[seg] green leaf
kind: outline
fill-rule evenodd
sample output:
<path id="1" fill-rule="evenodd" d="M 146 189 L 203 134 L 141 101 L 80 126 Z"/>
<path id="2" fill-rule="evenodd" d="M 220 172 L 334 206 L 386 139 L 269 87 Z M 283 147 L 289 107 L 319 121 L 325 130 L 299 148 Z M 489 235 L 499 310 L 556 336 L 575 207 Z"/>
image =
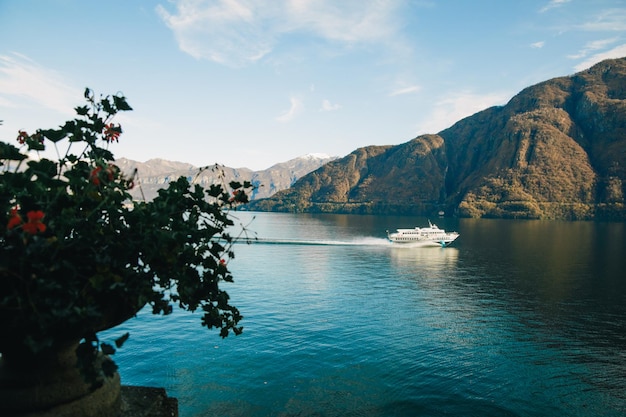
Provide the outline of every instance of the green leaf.
<path id="1" fill-rule="evenodd" d="M 23 160 L 27 158 L 25 155 L 21 154 L 18 148 L 13 145 L 0 141 L 0 160 L 6 160 L 19 161 Z"/>
<path id="2" fill-rule="evenodd" d="M 81 116 L 84 116 L 88 114 L 89 110 L 90 109 L 86 106 L 79 106 L 75 108 L 76 113 Z"/>
<path id="3" fill-rule="evenodd" d="M 205 192 L 211 197 L 218 197 L 223 191 L 221 185 L 217 184 L 210 184 L 209 189 Z"/>
<path id="4" fill-rule="evenodd" d="M 116 352 L 115 348 L 111 345 L 103 342 L 101 345 L 102 352 L 106 355 L 112 355 Z"/>
<path id="5" fill-rule="evenodd" d="M 128 339 L 130 335 L 128 332 L 122 336 L 115 340 L 115 344 L 117 348 L 121 348 L 123 345 Z"/>
<path id="6" fill-rule="evenodd" d="M 80 130 L 76 130 L 76 132 L 75 133 L 70 135 L 69 140 L 71 142 L 80 142 L 84 140 L 84 138 L 83 134 Z"/>
<path id="7" fill-rule="evenodd" d="M 45 145 L 39 141 L 40 140 L 29 138 L 26 142 L 28 146 L 28 149 L 31 150 L 41 151 L 45 150 Z"/>
<path id="8" fill-rule="evenodd" d="M 64 129 L 54 130 L 56 129 L 47 129 L 45 130 L 41 130 L 41 133 L 47 138 L 54 143 L 58 142 L 66 137 L 67 134 Z"/>
<path id="9" fill-rule="evenodd" d="M 89 156 L 95 160 L 100 159 L 108 161 L 112 161 L 114 160 L 114 156 L 111 151 L 108 150 L 103 148 L 95 147 L 95 145 L 89 153 Z"/>
<path id="10" fill-rule="evenodd" d="M 68 121 L 59 129 L 67 134 L 73 133 L 76 129 L 76 122 L 72 121 Z"/>
<path id="11" fill-rule="evenodd" d="M 50 178 L 55 177 L 57 173 L 57 164 L 49 159 L 45 159 L 37 160 L 39 161 L 32 160 L 28 162 L 28 167 L 39 176 Z"/>
<path id="12" fill-rule="evenodd" d="M 114 103 L 116 107 L 119 111 L 129 111 L 133 110 L 131 106 L 127 103 L 126 98 L 123 96 L 113 96 Z"/>
<path id="13" fill-rule="evenodd" d="M 105 124 L 103 120 L 99 118 L 95 118 L 93 124 L 92 129 L 97 132 L 101 132 L 104 128 L 105 126 Z"/>
<path id="14" fill-rule="evenodd" d="M 116 113 L 116 111 L 111 104 L 108 98 L 108 97 L 101 100 L 101 104 L 103 108 L 103 109 L 106 113 L 111 115 Z"/>

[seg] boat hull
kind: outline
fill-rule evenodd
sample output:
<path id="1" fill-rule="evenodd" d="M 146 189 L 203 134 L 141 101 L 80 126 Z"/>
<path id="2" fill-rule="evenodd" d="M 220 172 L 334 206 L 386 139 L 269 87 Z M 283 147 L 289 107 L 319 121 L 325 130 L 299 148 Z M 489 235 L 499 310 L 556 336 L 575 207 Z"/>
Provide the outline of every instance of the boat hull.
<path id="1" fill-rule="evenodd" d="M 438 240 L 398 240 L 391 237 L 388 240 L 392 243 L 399 246 L 422 247 L 446 247 L 450 245 L 457 237 Z"/>

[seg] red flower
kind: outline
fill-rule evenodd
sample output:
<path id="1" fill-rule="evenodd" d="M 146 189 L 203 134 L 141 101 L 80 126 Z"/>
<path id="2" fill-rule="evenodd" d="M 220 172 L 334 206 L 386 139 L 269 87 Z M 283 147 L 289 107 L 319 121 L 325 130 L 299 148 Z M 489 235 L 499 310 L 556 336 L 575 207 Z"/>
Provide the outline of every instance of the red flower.
<path id="1" fill-rule="evenodd" d="M 20 130 L 18 133 L 17 141 L 21 144 L 23 145 L 25 143 L 29 136 L 27 132 Z"/>
<path id="2" fill-rule="evenodd" d="M 32 144 L 33 142 L 37 142 L 41 144 L 45 143 L 44 142 L 44 138 L 42 134 L 40 133 L 35 133 L 34 135 L 30 136 L 26 131 L 20 130 L 16 139 L 20 145 L 28 144 Z"/>
<path id="3" fill-rule="evenodd" d="M 45 215 L 40 209 L 35 211 L 29 211 L 26 215 L 29 221 L 22 225 L 22 228 L 25 232 L 33 235 L 39 232 L 44 232 L 46 229 L 46 225 L 41 221 Z"/>
<path id="4" fill-rule="evenodd" d="M 98 166 L 92 170 L 90 174 L 90 180 L 94 185 L 98 186 L 100 185 L 100 181 L 99 174 L 102 169 L 102 167 Z"/>
<path id="5" fill-rule="evenodd" d="M 15 207 L 11 209 L 7 226 L 7 229 L 10 230 L 22 224 L 23 221 L 21 217 L 18 213 L 18 209 L 19 208 Z"/>
<path id="6" fill-rule="evenodd" d="M 109 164 L 105 167 L 97 166 L 91 171 L 89 178 L 92 183 L 97 186 L 101 185 L 102 181 L 109 182 L 114 181 L 116 177 L 119 173 L 119 169 L 115 164 Z"/>
<path id="7" fill-rule="evenodd" d="M 119 137 L 121 134 L 121 129 L 120 125 L 116 126 L 114 124 L 110 123 L 111 124 L 106 124 L 104 130 L 104 140 L 107 142 L 119 141 Z"/>

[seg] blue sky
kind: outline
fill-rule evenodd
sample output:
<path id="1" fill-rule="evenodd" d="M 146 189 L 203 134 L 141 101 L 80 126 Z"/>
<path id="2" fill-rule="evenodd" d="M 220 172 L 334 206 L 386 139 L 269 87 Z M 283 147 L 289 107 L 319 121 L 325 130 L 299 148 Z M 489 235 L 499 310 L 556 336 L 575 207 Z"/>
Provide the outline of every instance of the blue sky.
<path id="1" fill-rule="evenodd" d="M 135 110 L 118 118 L 125 132 L 112 149 L 116 156 L 144 161 L 153 157 L 204 165 L 219 163 L 232 167 L 259 169 L 311 152 L 343 156 L 362 146 L 404 143 L 422 133 L 437 133 L 463 118 L 493 105 L 503 105 L 523 88 L 554 77 L 572 74 L 604 59 L 626 56 L 626 0 L 106 0 L 0 0 L 0 121 L 0 140 L 13 141 L 18 129 L 52 128 L 73 117 L 73 108 L 81 103 L 85 86 L 104 94 L 123 93 Z"/>

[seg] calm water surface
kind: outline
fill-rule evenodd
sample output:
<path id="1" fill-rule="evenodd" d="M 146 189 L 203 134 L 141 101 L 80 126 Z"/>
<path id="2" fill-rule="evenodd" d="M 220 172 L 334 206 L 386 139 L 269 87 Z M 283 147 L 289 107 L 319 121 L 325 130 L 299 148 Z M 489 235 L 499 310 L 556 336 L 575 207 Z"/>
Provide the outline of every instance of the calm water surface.
<path id="1" fill-rule="evenodd" d="M 249 228 L 257 233 L 257 243 L 235 245 L 236 258 L 229 265 L 237 281 L 224 287 L 245 317 L 243 335 L 224 339 L 200 326 L 200 315 L 180 312 L 168 317 L 153 316 L 147 311 L 103 336 L 114 336 L 129 329 L 132 337 L 116 355 L 124 384 L 166 387 L 169 395 L 179 398 L 180 416 L 626 416 L 626 228 L 624 223 L 561 222 L 437 219 L 439 227 L 460 232 L 461 237 L 449 248 L 398 248 L 385 241 L 385 229 L 426 225 L 428 219 L 403 217 L 246 213 L 236 214 L 245 225 L 256 215 Z"/>

